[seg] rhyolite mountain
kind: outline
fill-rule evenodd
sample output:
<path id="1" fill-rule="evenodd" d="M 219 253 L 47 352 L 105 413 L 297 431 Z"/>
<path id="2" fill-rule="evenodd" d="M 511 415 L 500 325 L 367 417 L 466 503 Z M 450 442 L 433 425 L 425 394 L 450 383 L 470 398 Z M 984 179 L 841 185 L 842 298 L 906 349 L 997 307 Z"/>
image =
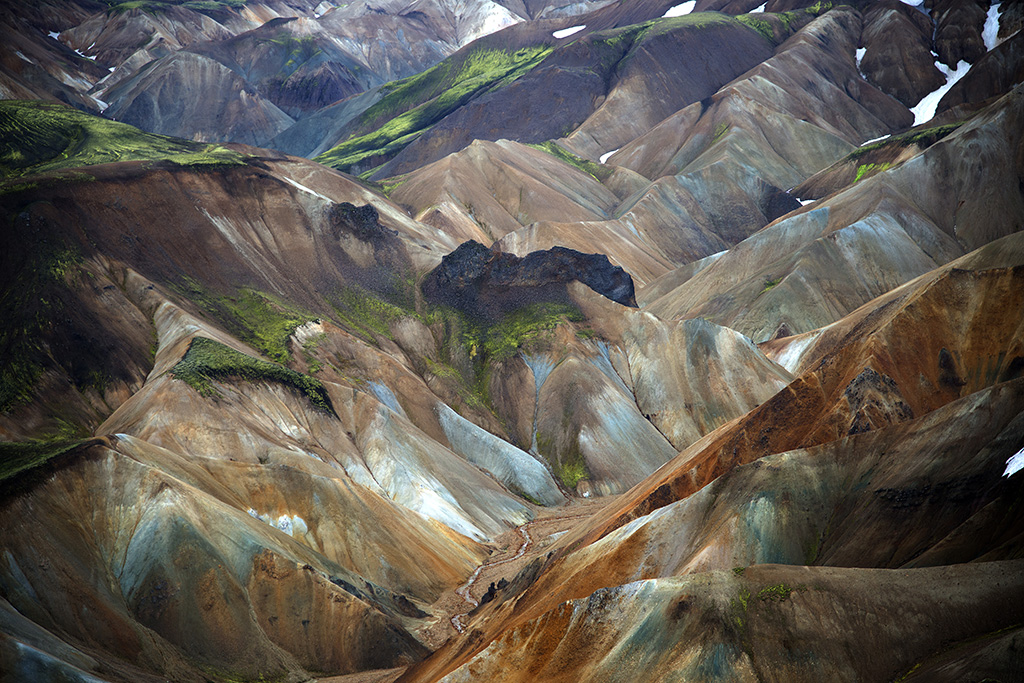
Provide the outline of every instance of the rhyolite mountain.
<path id="1" fill-rule="evenodd" d="M 315 2 L 311 0 L 99 1 L 0 3 L 0 307 L 0 681 L 380 681 L 779 680 L 1021 681 L 1024 638 L 1024 114 L 1022 2 L 729 0 Z"/>

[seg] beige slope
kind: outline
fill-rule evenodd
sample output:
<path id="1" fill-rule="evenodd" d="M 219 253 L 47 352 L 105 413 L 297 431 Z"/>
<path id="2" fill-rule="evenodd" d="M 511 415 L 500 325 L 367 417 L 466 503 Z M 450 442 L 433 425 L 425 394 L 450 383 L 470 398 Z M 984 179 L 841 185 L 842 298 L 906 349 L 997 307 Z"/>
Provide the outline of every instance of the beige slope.
<path id="1" fill-rule="evenodd" d="M 640 135 L 609 157 L 608 162 L 656 181 L 623 197 L 611 221 L 565 226 L 566 220 L 529 227 L 512 247 L 518 253 L 542 244 L 579 247 L 591 232 L 610 255 L 636 276 L 641 285 L 662 274 L 653 269 L 651 259 L 681 265 L 709 256 L 742 240 L 798 204 L 784 192 L 853 149 L 852 144 L 911 123 L 904 108 L 863 81 L 857 73 L 852 56 L 861 27 L 859 15 L 851 10 L 835 10 L 803 27 L 771 57 L 727 85 L 706 101 L 692 104 L 664 120 L 640 131 Z M 574 139 L 571 135 L 564 143 L 571 146 Z"/>
<path id="2" fill-rule="evenodd" d="M 127 439 L 127 445 L 94 446 L 30 494 L 8 501 L 2 532 L 7 553 L 2 571 L 11 605 L 66 641 L 102 653 L 104 659 L 123 660 L 149 670 L 184 669 L 182 679 L 194 678 L 195 667 L 211 667 L 245 677 L 302 673 L 305 666 L 345 672 L 376 667 L 377 661 L 406 662 L 419 657 L 423 650 L 403 627 L 397 596 L 365 582 L 275 528 L 165 472 L 159 464 L 170 457 Z M 387 638 L 393 646 L 381 652 L 365 645 L 379 638 Z M 274 602 L 282 591 L 291 597 L 287 610 Z M 191 662 L 187 668 L 173 661 L 183 656 Z"/>
<path id="3" fill-rule="evenodd" d="M 161 368 L 174 365 L 195 334 L 210 337 L 213 331 L 168 303 L 157 310 L 155 322 L 163 352 L 158 354 L 157 366 L 146 385 L 116 411 L 99 429 L 100 433 L 127 433 L 148 442 L 191 457 L 234 460 L 255 465 L 276 461 L 321 477 L 333 470 L 342 481 L 356 483 L 463 534 L 483 541 L 527 519 L 531 512 L 486 475 L 426 435 L 371 394 L 328 384 L 337 416 L 315 410 L 302 398 L 279 386 L 244 382 L 218 387 L 221 397 L 205 397 Z M 245 348 L 220 333 L 220 341 L 245 352 Z"/>
<path id="4" fill-rule="evenodd" d="M 461 241 L 472 239 L 487 244 L 536 221 L 574 222 L 606 219 L 617 202 L 616 198 L 593 177 L 542 151 L 508 140 L 498 142 L 476 141 L 463 150 L 406 175 L 390 196 L 393 201 L 408 208 L 418 220 L 434 226 Z"/>
<path id="5" fill-rule="evenodd" d="M 738 330 L 759 341 L 815 329 L 838 319 L 863 303 L 963 253 L 1019 229 L 1024 211 L 1024 199 L 1013 180 L 1019 167 L 1020 128 L 1014 124 L 1022 108 L 1024 93 L 1018 89 L 947 137 L 900 166 L 857 183 L 850 188 L 777 221 L 741 243 L 677 289 L 650 303 L 650 310 L 665 318 L 703 316 Z"/>

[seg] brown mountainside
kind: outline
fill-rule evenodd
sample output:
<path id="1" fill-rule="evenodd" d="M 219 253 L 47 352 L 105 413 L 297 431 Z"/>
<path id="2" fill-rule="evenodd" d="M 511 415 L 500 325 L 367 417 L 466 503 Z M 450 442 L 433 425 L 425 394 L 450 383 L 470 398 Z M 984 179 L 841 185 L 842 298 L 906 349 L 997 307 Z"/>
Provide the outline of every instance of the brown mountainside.
<path id="1" fill-rule="evenodd" d="M 251 0 L 105 2 L 50 0 L 40 4 L 0 3 L 0 400 L 0 681 L 360 681 L 801 680 L 1020 681 L 1024 615 L 1024 473 L 1024 164 L 1019 3 L 757 0 L 311 2 Z"/>

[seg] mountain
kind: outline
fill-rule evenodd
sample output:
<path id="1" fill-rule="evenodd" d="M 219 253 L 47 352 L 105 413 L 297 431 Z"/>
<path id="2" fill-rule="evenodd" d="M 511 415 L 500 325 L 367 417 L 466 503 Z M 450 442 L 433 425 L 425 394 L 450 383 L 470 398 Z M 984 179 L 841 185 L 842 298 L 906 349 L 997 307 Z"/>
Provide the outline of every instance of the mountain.
<path id="1" fill-rule="evenodd" d="M 522 2 L 236 0 L 115 2 L 49 0 L 0 6 L 0 216 L 0 584 L 0 681 L 356 681 L 801 680 L 1018 681 L 1024 632 L 1024 523 L 1020 508 L 1024 435 L 1024 98 L 1019 3 L 757 0 Z"/>

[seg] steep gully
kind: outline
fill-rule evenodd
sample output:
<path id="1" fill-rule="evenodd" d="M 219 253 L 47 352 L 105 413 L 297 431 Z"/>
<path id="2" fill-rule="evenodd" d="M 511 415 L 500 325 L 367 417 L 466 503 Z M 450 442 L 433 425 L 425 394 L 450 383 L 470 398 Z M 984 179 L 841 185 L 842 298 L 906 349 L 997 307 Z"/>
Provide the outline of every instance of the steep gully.
<path id="1" fill-rule="evenodd" d="M 502 578 L 510 580 L 535 557 L 547 552 L 556 545 L 558 539 L 615 500 L 617 495 L 593 499 L 576 499 L 560 508 L 539 510 L 537 516 L 529 522 L 511 530 L 495 541 L 497 546 L 506 548 L 496 552 L 474 570 L 466 582 L 434 604 L 435 614 L 446 615 L 436 622 L 439 626 L 444 623 L 443 631 L 431 629 L 434 633 L 427 635 L 427 640 L 436 647 L 451 634 L 448 625 L 460 634 L 466 629 L 465 617 L 480 603 L 473 593 L 478 583 L 498 582 Z"/>

